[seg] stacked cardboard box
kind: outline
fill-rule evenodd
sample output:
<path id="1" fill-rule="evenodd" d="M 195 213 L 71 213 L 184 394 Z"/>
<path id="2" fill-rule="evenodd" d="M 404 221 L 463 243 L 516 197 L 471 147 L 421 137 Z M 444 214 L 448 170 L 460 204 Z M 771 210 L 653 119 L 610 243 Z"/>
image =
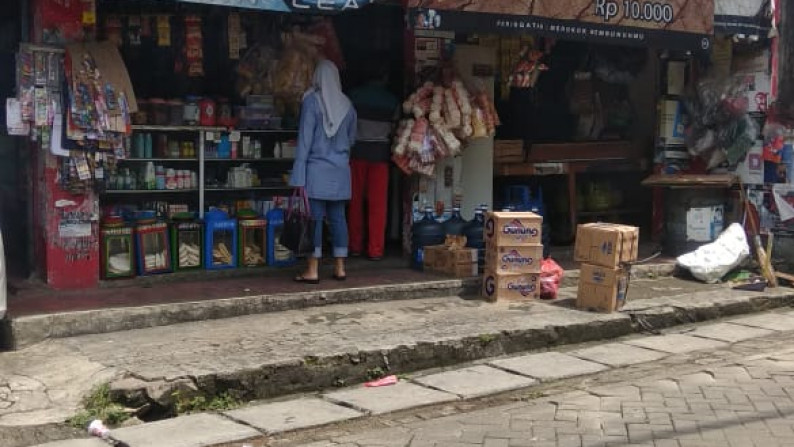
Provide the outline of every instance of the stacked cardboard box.
<path id="1" fill-rule="evenodd" d="M 636 261 L 638 257 L 639 231 L 638 227 L 606 223 L 580 224 L 577 229 L 574 258 L 577 262 L 582 262 L 577 297 L 577 307 L 582 309 L 612 312 L 621 308 L 625 302 L 629 278 L 629 272 L 623 267 L 627 263 Z"/>
<path id="2" fill-rule="evenodd" d="M 447 237 L 444 245 L 424 247 L 424 271 L 435 272 L 450 275 L 457 278 L 464 278 L 477 277 L 479 268 L 477 249 L 466 248 L 466 238 L 462 236 Z"/>
<path id="3" fill-rule="evenodd" d="M 508 300 L 520 300 L 536 298 L 540 295 L 540 272 L 543 254 L 542 239 L 542 216 L 529 212 L 490 212 L 486 217 L 485 225 L 486 259 L 483 281 L 483 296 L 491 301 Z"/>

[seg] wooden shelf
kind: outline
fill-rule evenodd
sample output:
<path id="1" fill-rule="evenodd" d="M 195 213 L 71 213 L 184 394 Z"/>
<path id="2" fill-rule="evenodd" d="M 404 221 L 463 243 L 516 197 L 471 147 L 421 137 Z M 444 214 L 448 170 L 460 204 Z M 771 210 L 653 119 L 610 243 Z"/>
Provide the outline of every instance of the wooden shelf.
<path id="1" fill-rule="evenodd" d="M 732 174 L 716 174 L 712 175 L 706 174 L 678 174 L 674 175 L 654 174 L 642 181 L 642 186 L 657 187 L 684 188 L 729 188 L 737 182 L 737 177 Z"/>

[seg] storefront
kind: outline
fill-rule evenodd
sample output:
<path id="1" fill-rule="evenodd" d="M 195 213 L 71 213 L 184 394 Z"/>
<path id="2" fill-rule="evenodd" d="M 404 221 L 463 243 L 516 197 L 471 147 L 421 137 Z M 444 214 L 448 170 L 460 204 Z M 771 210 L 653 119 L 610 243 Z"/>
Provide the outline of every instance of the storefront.
<path id="1" fill-rule="evenodd" d="M 27 137 L 35 147 L 34 174 L 35 268 L 52 288 L 91 288 L 102 280 L 201 269 L 231 269 L 294 264 L 296 259 L 274 242 L 281 212 L 287 206 L 290 190 L 285 181 L 294 157 L 297 120 L 301 96 L 308 87 L 317 57 L 331 58 L 340 68 L 347 88 L 363 83 L 373 62 L 390 69 L 397 93 L 402 91 L 402 10 L 394 5 L 367 5 L 370 1 L 312 2 L 115 1 L 69 2 L 42 0 L 33 2 L 34 44 L 20 47 L 17 94 L 18 127 L 9 133 Z"/>
<path id="2" fill-rule="evenodd" d="M 54 135 L 38 134 L 35 140 L 51 151 L 37 151 L 34 213 L 37 269 L 54 288 L 93 288 L 100 280 L 194 269 L 223 269 L 291 265 L 295 260 L 273 241 L 280 214 L 271 212 L 289 201 L 284 177 L 291 167 L 300 94 L 307 86 L 312 59 L 321 53 L 341 65 L 346 88 L 360 84 L 363 72 L 376 61 L 389 65 L 395 92 L 402 93 L 404 118 L 394 142 L 394 163 L 406 174 L 391 187 L 389 233 L 409 248 L 412 222 L 430 205 L 439 220 L 449 219 L 455 206 L 470 220 L 479 206 L 542 211 L 554 243 L 570 243 L 578 223 L 599 220 L 629 223 L 652 229 L 652 191 L 639 185 L 649 173 L 675 167 L 664 158 L 683 146 L 675 101 L 691 91 L 714 47 L 712 1 L 666 2 L 533 2 L 531 12 L 513 2 L 461 2 L 410 0 L 405 5 L 411 30 L 403 40 L 405 10 L 394 5 L 367 5 L 365 1 L 306 2 L 152 1 L 125 2 L 108 0 L 73 3 L 70 11 L 48 9 L 50 0 L 38 0 L 34 9 L 36 42 L 60 44 L 77 41 L 110 41 L 109 45 L 68 46 L 66 73 L 73 90 L 81 61 L 94 60 L 116 91 L 124 91 L 129 117 L 120 112 L 120 126 L 103 135 L 98 149 L 63 151 Z M 37 80 L 37 53 L 57 59 L 63 51 L 32 48 L 30 74 L 36 87 L 48 87 L 48 70 Z M 450 133 L 432 128 L 441 119 Z M 424 119 L 425 131 L 414 126 Z"/>
<path id="3" fill-rule="evenodd" d="M 652 210 L 649 190 L 640 187 L 640 181 L 651 171 L 654 158 L 671 136 L 663 122 L 664 95 L 683 96 L 695 81 L 700 61 L 706 61 L 712 46 L 712 1 L 692 2 L 532 2 L 529 12 L 525 3 L 494 1 L 458 2 L 419 0 L 408 2 L 409 21 L 414 30 L 413 44 L 419 66 L 428 63 L 428 47 L 454 48 L 454 59 L 459 69 L 472 51 L 487 55 L 486 61 L 464 66 L 461 74 L 479 83 L 486 79 L 492 83 L 501 125 L 497 128 L 491 158 L 478 160 L 480 169 L 463 167 L 461 177 L 481 175 L 483 163 L 493 166 L 492 205 L 502 208 L 543 210 L 554 243 L 570 244 L 578 223 L 599 220 L 628 223 L 650 228 Z M 470 182 L 461 181 L 464 203 Z"/>

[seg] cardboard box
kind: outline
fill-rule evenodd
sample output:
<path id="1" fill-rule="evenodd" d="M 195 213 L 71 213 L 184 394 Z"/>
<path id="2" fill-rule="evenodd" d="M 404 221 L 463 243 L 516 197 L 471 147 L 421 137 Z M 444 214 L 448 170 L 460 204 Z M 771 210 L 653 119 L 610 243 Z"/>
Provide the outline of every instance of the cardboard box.
<path id="1" fill-rule="evenodd" d="M 424 247 L 423 252 L 423 266 L 425 270 L 431 271 L 435 270 L 438 256 L 438 253 L 447 248 L 441 244 L 436 246 L 430 246 Z"/>
<path id="2" fill-rule="evenodd" d="M 630 226 L 607 223 L 580 224 L 577 229 L 574 253 L 574 261 L 613 268 L 620 267 L 622 263 L 635 261 L 638 257 L 639 235 L 639 228 Z"/>
<path id="3" fill-rule="evenodd" d="M 540 293 L 540 275 L 536 274 L 501 274 L 490 270 L 486 270 L 483 277 L 482 296 L 490 301 L 510 301 L 535 299 L 539 297 Z"/>
<path id="4" fill-rule="evenodd" d="M 486 217 L 485 228 L 485 235 L 486 243 L 493 247 L 523 245 L 535 245 L 542 244 L 541 235 L 543 218 L 535 213 L 527 212 L 489 212 Z"/>
<path id="5" fill-rule="evenodd" d="M 524 140 L 494 140 L 494 163 L 522 163 L 525 161 Z"/>
<path id="6" fill-rule="evenodd" d="M 629 276 L 627 272 L 620 268 L 611 268 L 586 264 L 581 265 L 576 306 L 581 309 L 613 312 L 623 307 L 628 289 Z"/>
<path id="7" fill-rule="evenodd" d="M 529 245 L 519 246 L 512 246 L 490 247 L 486 252 L 486 263 L 490 269 L 498 273 L 540 273 L 543 256 L 543 245 Z"/>
<path id="8" fill-rule="evenodd" d="M 479 276 L 479 266 L 477 262 L 472 263 L 464 264 L 459 264 L 452 266 L 448 272 L 444 272 L 456 278 L 471 278 Z"/>
<path id="9" fill-rule="evenodd" d="M 676 145 L 685 143 L 684 109 L 683 105 L 680 101 L 672 100 L 661 100 L 659 106 L 659 130 L 658 128 L 659 143 L 663 145 Z"/>

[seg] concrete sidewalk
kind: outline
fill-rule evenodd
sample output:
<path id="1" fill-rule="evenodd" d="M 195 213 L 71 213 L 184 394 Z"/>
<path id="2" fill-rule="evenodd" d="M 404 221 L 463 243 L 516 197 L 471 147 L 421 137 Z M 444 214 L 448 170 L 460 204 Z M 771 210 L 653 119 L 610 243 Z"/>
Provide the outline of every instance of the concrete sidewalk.
<path id="1" fill-rule="evenodd" d="M 306 447 L 342 446 L 348 447 L 446 446 L 458 445 L 601 446 L 607 443 L 653 445 L 653 439 L 668 439 L 681 435 L 695 445 L 721 446 L 729 444 L 720 419 L 742 417 L 750 423 L 759 419 L 751 413 L 763 411 L 762 418 L 779 416 L 776 410 L 794 408 L 789 391 L 792 360 L 787 336 L 794 330 L 794 312 L 788 311 L 732 319 L 659 336 L 632 337 L 611 343 L 584 346 L 562 352 L 546 352 L 499 359 L 447 371 L 419 373 L 394 386 L 374 389 L 356 387 L 284 401 L 260 404 L 218 414 L 199 414 L 113 431 L 114 436 L 134 447 L 182 447 L 262 445 L 295 445 L 285 433 L 424 406 L 450 403 L 518 390 L 530 391 L 564 379 L 597 374 L 603 378 L 637 368 L 635 376 L 645 378 L 635 383 L 590 387 L 585 391 L 568 392 L 541 399 L 441 419 L 395 425 L 388 429 L 345 434 L 344 428 L 330 431 L 337 434 Z M 767 445 L 793 445 L 794 431 L 789 417 L 774 430 L 755 426 L 756 433 L 737 426 L 742 441 L 762 436 Z M 743 363 L 711 366 L 732 356 L 731 344 L 757 340 L 754 356 L 743 356 Z M 86 439 L 49 443 L 38 447 L 98 447 L 103 443 Z M 667 379 L 653 379 L 642 363 L 663 362 Z M 764 355 L 756 350 L 786 345 L 788 356 Z M 689 360 L 700 351 L 715 359 Z M 780 374 L 780 380 L 770 381 L 770 374 Z M 308 436 L 322 439 L 322 432 Z"/>
<path id="2" fill-rule="evenodd" d="M 613 338 L 633 333 L 645 326 L 663 327 L 787 305 L 794 299 L 794 290 L 781 288 L 761 293 L 731 291 L 724 286 L 704 285 L 672 278 L 633 281 L 627 307 L 618 314 L 594 314 L 571 309 L 575 288 L 563 288 L 558 302 L 506 303 L 493 304 L 456 297 L 428 298 L 403 301 L 346 304 L 283 312 L 52 340 L 15 352 L 0 354 L 0 435 L 29 431 L 37 441 L 64 436 L 46 435 L 47 424 L 59 424 L 75 412 L 83 395 L 96 385 L 110 381 L 117 387 L 155 402 L 179 389 L 196 389 L 211 396 L 227 390 L 247 400 L 270 398 L 285 394 L 326 389 L 363 382 L 370 371 L 378 368 L 399 374 L 565 344 Z"/>

